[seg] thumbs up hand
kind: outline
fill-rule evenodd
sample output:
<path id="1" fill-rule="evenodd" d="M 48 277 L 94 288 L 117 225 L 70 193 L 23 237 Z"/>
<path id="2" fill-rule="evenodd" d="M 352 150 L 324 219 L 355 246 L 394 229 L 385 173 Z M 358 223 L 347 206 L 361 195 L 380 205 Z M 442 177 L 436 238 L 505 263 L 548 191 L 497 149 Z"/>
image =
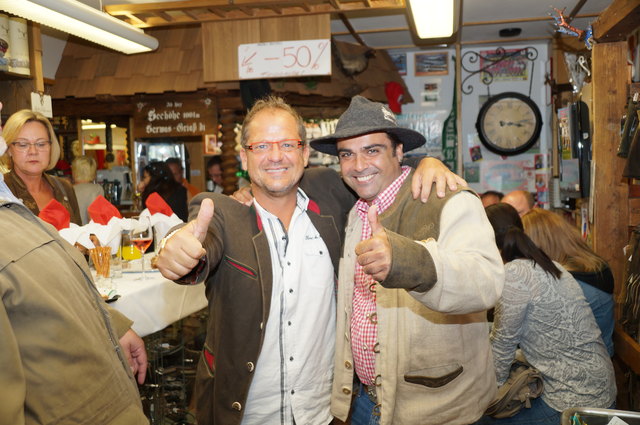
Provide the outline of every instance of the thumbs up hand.
<path id="1" fill-rule="evenodd" d="M 176 280 L 188 274 L 198 263 L 201 257 L 206 254 L 203 245 L 209 225 L 214 214 L 214 204 L 212 199 L 203 199 L 196 219 L 191 221 L 169 238 L 157 257 L 156 266 L 164 277 L 171 280 Z"/>
<path id="2" fill-rule="evenodd" d="M 368 211 L 368 218 L 372 231 L 372 235 L 369 239 L 359 242 L 356 246 L 355 251 L 358 263 L 363 267 L 363 271 L 377 281 L 383 281 L 387 276 L 390 270 L 392 258 L 391 249 L 384 227 L 380 224 L 377 212 L 377 206 L 371 206 Z"/>

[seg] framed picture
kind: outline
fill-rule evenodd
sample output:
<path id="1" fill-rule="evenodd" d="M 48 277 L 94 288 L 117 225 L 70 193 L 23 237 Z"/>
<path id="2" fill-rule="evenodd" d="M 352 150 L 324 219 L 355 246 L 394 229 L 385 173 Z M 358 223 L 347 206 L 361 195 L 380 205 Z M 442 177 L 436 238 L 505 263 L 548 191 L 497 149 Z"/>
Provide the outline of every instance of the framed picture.
<path id="1" fill-rule="evenodd" d="M 426 53 L 416 53 L 414 58 L 415 60 L 415 76 L 448 75 L 448 52 L 428 52 Z"/>
<path id="2" fill-rule="evenodd" d="M 209 135 L 205 135 L 204 151 L 205 155 L 217 155 L 221 154 L 221 150 L 218 144 L 216 135 L 211 134 Z"/>
<path id="3" fill-rule="evenodd" d="M 392 53 L 388 55 L 391 57 L 391 58 L 398 71 L 399 75 L 406 75 L 407 71 L 407 62 L 406 53 Z"/>

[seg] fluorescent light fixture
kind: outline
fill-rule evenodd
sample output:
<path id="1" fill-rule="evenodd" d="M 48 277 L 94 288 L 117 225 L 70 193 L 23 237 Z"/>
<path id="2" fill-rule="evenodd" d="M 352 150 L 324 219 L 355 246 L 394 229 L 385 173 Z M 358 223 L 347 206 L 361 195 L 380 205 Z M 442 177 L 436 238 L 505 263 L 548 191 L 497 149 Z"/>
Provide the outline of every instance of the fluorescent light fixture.
<path id="1" fill-rule="evenodd" d="M 409 9 L 415 27 L 416 35 L 421 39 L 444 38 L 450 37 L 456 32 L 458 23 L 456 5 L 454 0 L 408 0 Z"/>
<path id="2" fill-rule="evenodd" d="M 159 40 L 146 34 L 141 30 L 101 11 L 74 0 L 0 0 L 0 9 L 12 14 L 59 30 L 118 51 L 128 54 L 147 52 L 157 49 Z"/>
<path id="3" fill-rule="evenodd" d="M 105 123 L 85 124 L 83 122 L 82 126 L 82 130 L 93 130 L 106 129 L 106 125 Z M 111 124 L 110 127 L 112 129 L 116 128 L 116 124 Z"/>

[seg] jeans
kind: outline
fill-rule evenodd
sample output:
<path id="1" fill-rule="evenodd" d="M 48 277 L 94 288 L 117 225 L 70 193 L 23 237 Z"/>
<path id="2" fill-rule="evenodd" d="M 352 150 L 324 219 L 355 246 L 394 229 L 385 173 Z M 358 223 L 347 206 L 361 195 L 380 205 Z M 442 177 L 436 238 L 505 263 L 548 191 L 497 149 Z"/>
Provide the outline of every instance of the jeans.
<path id="1" fill-rule="evenodd" d="M 375 404 L 369 399 L 364 386 L 360 383 L 360 390 L 353 403 L 351 419 L 351 425 L 379 425 L 380 415 L 373 415 Z M 375 410 L 379 413 L 378 409 Z"/>
<path id="2" fill-rule="evenodd" d="M 612 338 L 614 327 L 614 306 L 613 295 L 605 292 L 588 284 L 578 280 L 586 299 L 590 306 L 602 334 L 602 338 L 610 357 L 614 355 L 614 350 Z"/>
<path id="3" fill-rule="evenodd" d="M 514 416 L 509 418 L 497 419 L 488 416 L 484 416 L 473 425 L 481 425 L 494 424 L 505 425 L 509 424 L 520 425 L 561 425 L 561 413 L 550 407 L 539 397 L 531 401 L 532 408 L 522 408 L 519 413 Z"/>

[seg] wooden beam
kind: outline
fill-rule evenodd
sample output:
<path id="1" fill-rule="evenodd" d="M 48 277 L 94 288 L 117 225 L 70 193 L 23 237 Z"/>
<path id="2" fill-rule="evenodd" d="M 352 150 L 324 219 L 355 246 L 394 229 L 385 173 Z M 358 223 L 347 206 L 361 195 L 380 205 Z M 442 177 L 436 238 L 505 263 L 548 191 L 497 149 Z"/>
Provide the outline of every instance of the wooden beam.
<path id="1" fill-rule="evenodd" d="M 183 10 L 182 12 L 186 15 L 193 19 L 195 21 L 199 21 L 199 17 L 193 12 L 189 10 Z"/>
<path id="2" fill-rule="evenodd" d="M 601 13 L 596 21 L 592 24 L 594 40 L 598 42 L 605 42 L 625 40 L 628 34 L 637 28 L 640 22 L 640 0 L 613 0 L 613 2 Z"/>
<path id="3" fill-rule="evenodd" d="M 167 22 L 173 22 L 174 20 L 174 18 L 170 15 L 164 11 L 156 11 L 153 13 L 162 19 Z"/>
<path id="4" fill-rule="evenodd" d="M 350 35 L 361 45 L 367 47 L 368 47 L 364 41 L 356 31 L 351 24 L 348 19 L 343 13 L 339 13 L 338 15 L 340 19 L 345 26 L 348 30 Z"/>
<path id="5" fill-rule="evenodd" d="M 474 26 L 493 25 L 500 24 L 521 23 L 528 22 L 547 21 L 551 22 L 552 18 L 549 16 L 542 17 L 538 17 L 524 18 L 512 19 L 496 20 L 486 21 L 468 22 L 462 24 L 466 27 L 470 26 Z M 598 17 L 598 14 L 584 14 L 576 16 L 576 18 L 591 18 Z"/>
<path id="6" fill-rule="evenodd" d="M 369 1 L 365 0 L 351 1 L 329 0 L 285 0 L 275 3 L 269 0 L 233 0 L 233 2 L 217 0 L 188 0 L 180 2 L 170 2 L 117 5 L 106 6 L 105 10 L 110 14 L 140 28 L 161 27 L 226 20 L 239 20 L 289 16 L 300 16 L 342 12 L 353 12 L 379 10 L 391 11 L 404 10 L 406 6 L 404 0 L 383 0 Z M 208 10 L 212 14 L 198 14 L 199 21 L 195 21 L 185 14 L 186 10 L 194 11 L 195 9 Z M 129 19 L 129 15 L 149 16 L 142 24 L 140 19 L 134 20 Z M 165 19 L 169 11 L 179 11 L 183 14 L 170 15 L 172 20 Z"/>
<path id="7" fill-rule="evenodd" d="M 632 338 L 618 325 L 616 325 L 613 337 L 614 337 L 615 355 L 618 357 L 637 374 L 640 374 L 640 345 Z"/>
<path id="8" fill-rule="evenodd" d="M 337 10 L 341 10 L 341 6 L 339 0 L 329 0 L 329 2 L 333 8 Z"/>
<path id="9" fill-rule="evenodd" d="M 254 9 L 250 7 L 239 7 L 238 9 L 242 11 L 243 13 L 249 17 L 251 17 L 255 16 L 256 13 Z M 270 7 L 269 9 L 271 9 Z"/>
<path id="10" fill-rule="evenodd" d="M 32 43 L 32 47 L 30 50 L 30 67 L 34 90 L 39 93 L 44 94 L 44 86 L 42 60 L 43 51 L 42 46 L 41 29 L 40 24 L 30 21 L 28 26 L 29 32 L 29 37 Z"/>
<path id="11" fill-rule="evenodd" d="M 225 13 L 221 10 L 217 8 L 207 8 L 208 11 L 220 17 L 220 18 L 225 19 L 226 17 L 226 13 Z"/>
<path id="12" fill-rule="evenodd" d="M 135 15 L 133 14 L 128 14 L 126 15 L 125 15 L 130 22 L 133 22 L 133 25 L 137 26 L 141 26 L 146 24 L 146 22 Z"/>
<path id="13" fill-rule="evenodd" d="M 620 139 L 620 120 L 624 113 L 626 103 L 628 80 L 621 71 L 627 68 L 627 49 L 625 41 L 613 43 L 596 43 L 592 50 L 592 88 L 593 103 L 591 115 L 593 122 L 592 155 L 594 175 L 592 179 L 595 185 L 591 189 L 592 203 L 594 207 L 592 233 L 593 249 L 608 262 L 613 273 L 616 286 L 614 290 L 614 300 L 618 299 L 623 281 L 625 267 L 623 249 L 628 243 L 627 225 L 628 221 L 628 185 L 622 174 L 626 160 L 616 155 Z"/>

